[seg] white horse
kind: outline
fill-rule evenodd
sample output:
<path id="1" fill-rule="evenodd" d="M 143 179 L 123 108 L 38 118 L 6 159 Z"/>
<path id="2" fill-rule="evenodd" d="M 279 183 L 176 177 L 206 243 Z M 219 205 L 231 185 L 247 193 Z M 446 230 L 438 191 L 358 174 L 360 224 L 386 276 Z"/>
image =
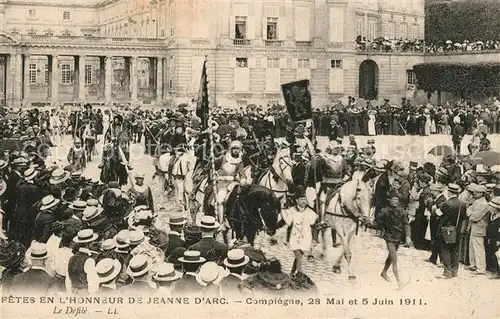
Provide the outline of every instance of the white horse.
<path id="1" fill-rule="evenodd" d="M 336 274 L 341 272 L 340 264 L 343 256 L 346 259 L 348 268 L 349 280 L 355 280 L 356 278 L 352 265 L 352 241 L 358 231 L 359 223 L 367 223 L 370 210 L 371 190 L 365 183 L 359 180 L 351 180 L 346 183 L 339 189 L 337 194 L 326 205 L 324 217 L 324 221 L 327 227 L 334 228 L 341 241 L 342 249 L 340 255 L 335 258 L 335 262 L 332 269 Z M 327 249 L 326 242 L 326 228 L 322 230 L 323 254 L 325 255 Z"/>
<path id="2" fill-rule="evenodd" d="M 188 199 L 185 190 L 185 180 L 189 173 L 193 170 L 196 159 L 190 152 L 181 152 L 177 154 L 173 164 L 171 175 L 171 182 L 174 190 L 174 194 L 177 204 L 186 209 L 188 208 Z M 164 185 L 166 178 L 168 178 L 168 169 L 172 156 L 171 154 L 167 153 L 160 156 L 158 160 L 158 170 L 160 171 L 159 178 L 161 184 Z"/>

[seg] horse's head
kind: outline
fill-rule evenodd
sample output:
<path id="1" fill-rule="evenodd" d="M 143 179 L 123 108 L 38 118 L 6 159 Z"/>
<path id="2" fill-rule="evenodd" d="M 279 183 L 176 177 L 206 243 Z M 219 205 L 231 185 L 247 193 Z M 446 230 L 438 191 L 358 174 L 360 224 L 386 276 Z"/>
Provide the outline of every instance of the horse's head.
<path id="1" fill-rule="evenodd" d="M 361 181 L 357 180 L 353 180 L 346 183 L 341 189 L 342 204 L 346 206 L 352 213 L 358 216 L 362 219 L 368 218 L 370 211 L 371 193 L 370 189 L 367 184 Z"/>
<path id="2" fill-rule="evenodd" d="M 261 209 L 261 215 L 265 224 L 265 228 L 266 232 L 269 236 L 273 236 L 276 232 L 278 223 L 278 217 L 281 212 L 281 202 L 271 190 L 268 195 L 268 199 Z"/>
<path id="3" fill-rule="evenodd" d="M 292 175 L 292 171 L 293 163 L 290 156 L 290 150 L 287 148 L 278 151 L 275 158 L 273 163 L 273 167 L 277 174 L 281 176 L 279 177 L 288 184 L 291 184 L 293 180 Z"/>

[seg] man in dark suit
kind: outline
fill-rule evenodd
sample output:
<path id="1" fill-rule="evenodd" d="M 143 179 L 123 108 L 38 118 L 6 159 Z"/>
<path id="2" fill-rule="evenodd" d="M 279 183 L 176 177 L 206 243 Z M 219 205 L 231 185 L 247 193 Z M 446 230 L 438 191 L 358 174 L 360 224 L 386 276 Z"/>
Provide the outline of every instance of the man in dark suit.
<path id="1" fill-rule="evenodd" d="M 127 274 L 131 277 L 133 281 L 131 284 L 123 286 L 119 290 L 120 294 L 136 296 L 137 295 L 152 295 L 157 292 L 157 287 L 155 283 L 150 280 L 150 275 L 151 263 L 150 258 L 144 254 L 140 254 L 135 256 L 131 259 L 129 264 L 127 268 Z"/>
<path id="2" fill-rule="evenodd" d="M 186 243 L 181 237 L 182 231 L 183 231 L 183 227 L 186 222 L 185 218 L 181 214 L 171 215 L 168 222 L 170 226 L 170 231 L 168 235 L 168 241 L 167 246 L 165 252 L 165 256 L 168 257 L 172 252 L 176 248 L 181 247 L 185 247 Z"/>
<path id="3" fill-rule="evenodd" d="M 375 217 L 378 216 L 382 208 L 388 207 L 389 203 L 387 197 L 387 193 L 389 189 L 389 181 L 387 169 L 383 163 L 379 161 L 373 169 L 379 174 L 375 179 L 374 184 L 374 189 L 373 204 L 375 208 Z"/>
<path id="4" fill-rule="evenodd" d="M 199 292 L 201 287 L 196 278 L 199 267 L 207 260 L 200 256 L 200 252 L 195 250 L 190 250 L 184 252 L 183 256 L 178 259 L 183 265 L 184 273 L 181 279 L 174 283 L 172 290 L 172 295 L 186 295 L 188 296 L 193 294 Z"/>
<path id="5" fill-rule="evenodd" d="M 224 265 L 229 271 L 229 275 L 223 278 L 220 282 L 220 286 L 224 294 L 231 295 L 239 294 L 243 293 L 244 286 L 244 282 L 242 276 L 244 270 L 249 261 L 249 257 L 245 255 L 245 252 L 241 249 L 233 249 L 228 252 L 227 257 L 224 261 Z"/>
<path id="6" fill-rule="evenodd" d="M 8 177 L 7 184 L 7 189 L 4 198 L 6 198 L 7 202 L 5 209 L 6 214 L 2 226 L 4 230 L 8 230 L 7 234 L 9 238 L 14 238 L 16 234 L 16 230 L 17 218 L 15 218 L 15 207 L 17 195 L 18 186 L 19 182 L 23 179 L 23 172 L 26 166 L 26 161 L 22 158 L 17 158 L 12 161 L 12 170 Z"/>
<path id="7" fill-rule="evenodd" d="M 203 216 L 198 222 L 197 220 L 197 225 L 201 228 L 202 234 L 202 239 L 197 243 L 190 246 L 187 250 L 196 250 L 200 252 L 201 256 L 205 258 L 208 261 L 213 261 L 219 264 L 223 262 L 227 255 L 228 247 L 223 243 L 216 241 L 215 236 L 215 231 L 219 228 L 220 224 L 215 220 L 215 217 L 209 216 Z"/>
<path id="8" fill-rule="evenodd" d="M 28 271 L 19 274 L 14 277 L 12 283 L 12 293 L 15 295 L 25 295 L 30 293 L 46 295 L 54 284 L 54 279 L 46 272 L 46 262 L 48 257 L 48 253 L 46 244 L 34 242 L 31 247 L 30 257 L 32 265 Z"/>
<path id="9" fill-rule="evenodd" d="M 448 200 L 441 204 L 435 213 L 439 217 L 439 230 L 437 233 L 437 238 L 440 242 L 440 259 L 444 266 L 444 272 L 442 276 L 437 276 L 438 279 L 449 279 L 455 277 L 457 277 L 459 264 L 458 259 L 459 248 L 458 235 L 459 229 L 456 229 L 457 237 L 454 242 L 446 242 L 443 233 L 443 227 L 451 226 L 457 228 L 466 217 L 466 203 L 457 197 L 461 190 L 460 186 L 453 184 L 448 184 L 448 190 L 449 196 Z"/>

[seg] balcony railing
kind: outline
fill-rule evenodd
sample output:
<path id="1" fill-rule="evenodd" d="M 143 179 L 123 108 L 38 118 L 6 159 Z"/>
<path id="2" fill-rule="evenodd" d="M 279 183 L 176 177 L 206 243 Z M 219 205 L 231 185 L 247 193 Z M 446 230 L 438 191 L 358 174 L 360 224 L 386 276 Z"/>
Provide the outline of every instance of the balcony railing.
<path id="1" fill-rule="evenodd" d="M 159 45 L 165 45 L 165 39 L 149 38 L 138 38 L 116 37 L 85 36 L 49 35 L 22 35 L 20 41 L 26 43 L 37 43 L 42 42 L 46 44 L 80 44 L 84 45 L 89 43 L 96 44 L 117 44 L 130 45 L 137 44 L 158 46 Z"/>
<path id="2" fill-rule="evenodd" d="M 251 41 L 247 39 L 233 39 L 233 45 L 237 45 L 241 46 L 250 45 L 251 43 Z"/>
<path id="3" fill-rule="evenodd" d="M 271 39 L 265 39 L 264 42 L 265 42 L 265 46 L 270 47 L 281 47 L 283 42 L 279 40 Z"/>
<path id="4" fill-rule="evenodd" d="M 312 45 L 312 41 L 297 41 L 295 42 L 297 47 L 311 47 Z"/>

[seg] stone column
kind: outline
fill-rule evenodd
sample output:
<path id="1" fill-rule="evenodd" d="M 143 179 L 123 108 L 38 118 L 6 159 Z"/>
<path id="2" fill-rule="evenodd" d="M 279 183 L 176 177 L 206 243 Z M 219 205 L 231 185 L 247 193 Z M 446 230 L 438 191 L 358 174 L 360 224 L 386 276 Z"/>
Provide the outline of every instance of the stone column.
<path id="1" fill-rule="evenodd" d="M 149 98 L 150 98 L 152 102 L 156 97 L 156 80 L 155 82 L 156 76 L 156 59 L 152 57 L 148 58 L 148 62 L 149 82 L 148 88 L 149 94 Z"/>
<path id="2" fill-rule="evenodd" d="M 99 56 L 99 77 L 98 94 L 98 99 L 102 100 L 104 99 L 105 83 L 105 57 L 103 56 Z"/>
<path id="3" fill-rule="evenodd" d="M 73 100 L 78 100 L 79 94 L 80 75 L 79 60 L 79 56 L 73 56 L 74 62 L 74 70 L 73 93 Z M 84 72 L 82 69 L 82 73 Z"/>
<path id="4" fill-rule="evenodd" d="M 84 56 L 79 56 L 78 59 L 79 76 L 78 81 L 78 100 L 83 101 L 84 101 L 86 96 L 85 83 L 85 72 L 86 74 L 85 65 L 85 61 L 86 57 Z"/>
<path id="5" fill-rule="evenodd" d="M 13 82 L 15 80 L 13 75 L 14 73 L 15 58 L 14 56 L 9 54 L 5 56 L 5 97 L 6 105 L 9 106 L 13 103 L 14 98 L 14 94 L 13 89 L 14 89 Z"/>
<path id="6" fill-rule="evenodd" d="M 136 101 L 137 99 L 137 57 L 131 57 L 130 62 L 130 66 L 131 72 L 130 70 L 131 82 L 131 101 Z"/>
<path id="7" fill-rule="evenodd" d="M 59 97 L 58 95 L 59 91 L 59 82 L 58 61 L 58 56 L 56 55 L 52 55 L 51 71 L 52 75 L 50 83 L 51 91 L 51 101 L 53 106 L 56 105 Z"/>
<path id="8" fill-rule="evenodd" d="M 22 97 L 22 78 L 23 76 L 22 57 L 21 53 L 16 53 L 15 57 L 14 58 L 14 73 L 13 80 L 14 78 L 13 99 L 13 106 L 18 107 L 21 105 Z"/>
<path id="9" fill-rule="evenodd" d="M 105 105 L 108 106 L 112 106 L 112 74 L 113 70 L 112 61 L 112 56 L 106 56 L 105 59 L 105 93 L 104 91 Z"/>
<path id="10" fill-rule="evenodd" d="M 29 106 L 30 102 L 29 103 L 30 89 L 29 73 L 30 55 L 28 54 L 24 54 L 23 75 L 23 106 Z"/>
<path id="11" fill-rule="evenodd" d="M 164 90 L 163 85 L 164 63 L 164 59 L 160 57 L 156 58 L 157 62 L 156 85 L 156 101 L 158 102 L 164 99 L 164 93 L 163 95 Z"/>
<path id="12" fill-rule="evenodd" d="M 130 65 L 130 57 L 124 57 L 124 96 L 125 100 L 129 100 L 130 98 L 130 70 L 131 72 Z"/>

